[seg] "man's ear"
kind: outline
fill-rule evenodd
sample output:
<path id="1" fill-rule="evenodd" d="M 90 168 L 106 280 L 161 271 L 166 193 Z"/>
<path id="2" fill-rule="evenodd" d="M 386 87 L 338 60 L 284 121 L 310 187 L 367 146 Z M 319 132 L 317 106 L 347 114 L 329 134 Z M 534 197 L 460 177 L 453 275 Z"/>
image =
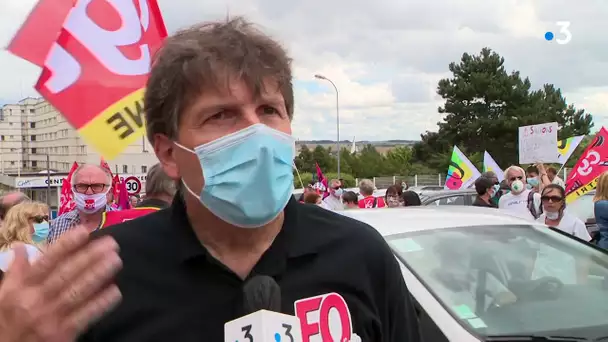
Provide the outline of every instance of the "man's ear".
<path id="1" fill-rule="evenodd" d="M 154 136 L 153 145 L 154 151 L 159 161 L 162 166 L 165 173 L 172 179 L 176 180 L 180 179 L 180 175 L 175 156 L 175 143 L 166 136 L 162 134 L 155 134 Z"/>

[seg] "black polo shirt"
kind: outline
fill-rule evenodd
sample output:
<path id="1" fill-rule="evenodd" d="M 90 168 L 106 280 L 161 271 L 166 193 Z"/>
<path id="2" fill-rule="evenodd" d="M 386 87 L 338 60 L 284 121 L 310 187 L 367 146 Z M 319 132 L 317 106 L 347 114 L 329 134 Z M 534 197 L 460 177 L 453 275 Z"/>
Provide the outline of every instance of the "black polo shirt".
<path id="1" fill-rule="evenodd" d="M 95 236 L 112 235 L 120 245 L 124 269 L 117 275 L 117 283 L 123 295 L 122 303 L 80 338 L 81 342 L 119 342 L 174 341 L 178 342 L 223 341 L 224 323 L 242 316 L 242 287 L 244 281 L 208 253 L 196 237 L 187 219 L 184 202 L 178 194 L 170 208 L 96 232 Z M 350 311 L 354 333 L 367 342 L 397 341 L 402 342 L 419 341 L 417 319 L 398 265 L 387 244 L 377 231 L 370 226 L 319 207 L 301 204 L 293 198 L 286 207 L 284 225 L 273 243 L 253 269 L 252 274 L 273 276 L 282 289 L 282 312 L 294 315 L 294 301 L 337 291 L 344 298 Z"/>
<path id="2" fill-rule="evenodd" d="M 484 200 L 478 195 L 472 204 L 472 206 L 482 207 L 497 208 L 499 207 L 491 200 L 490 199 L 490 203 L 489 203 Z"/>

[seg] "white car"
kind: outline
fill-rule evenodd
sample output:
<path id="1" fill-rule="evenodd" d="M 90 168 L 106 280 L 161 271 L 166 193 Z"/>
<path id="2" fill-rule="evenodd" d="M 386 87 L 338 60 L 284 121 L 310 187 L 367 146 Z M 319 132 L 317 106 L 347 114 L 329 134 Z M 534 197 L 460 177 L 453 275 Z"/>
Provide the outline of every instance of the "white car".
<path id="1" fill-rule="evenodd" d="M 352 210 L 341 213 L 372 225 L 384 236 L 400 263 L 404 279 L 415 301 L 424 341 L 434 342 L 453 341 L 459 342 L 480 341 L 608 341 L 608 254 L 590 244 L 555 229 L 506 215 L 490 208 L 442 206 L 384 209 Z"/>

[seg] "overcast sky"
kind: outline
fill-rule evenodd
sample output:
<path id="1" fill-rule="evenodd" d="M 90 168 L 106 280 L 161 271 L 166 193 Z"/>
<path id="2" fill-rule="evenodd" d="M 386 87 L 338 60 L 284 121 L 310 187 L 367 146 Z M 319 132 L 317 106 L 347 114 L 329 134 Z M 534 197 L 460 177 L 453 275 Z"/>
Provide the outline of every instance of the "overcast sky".
<path id="1" fill-rule="evenodd" d="M 608 30 L 608 0 L 379 0 L 375 1 L 329 0 L 286 1 L 280 0 L 158 0 L 169 32 L 196 22 L 225 18 L 228 9 L 231 15 L 245 15 L 285 44 L 294 59 L 296 102 L 294 133 L 299 139 L 336 139 L 335 92 L 328 83 L 314 79 L 314 73 L 323 74 L 335 82 L 340 92 L 340 138 L 362 140 L 417 139 L 424 130 L 436 130 L 436 122 L 441 120 L 436 108 L 443 103 L 436 94 L 437 80 L 448 76 L 448 63 L 459 60 L 463 52 L 477 53 L 486 45 L 505 57 L 508 70 L 520 70 L 522 75 L 530 77 L 534 87 L 551 82 L 563 90 L 568 102 L 593 114 L 596 128 L 608 123 L 608 39 L 602 38 Z M 37 96 L 33 86 L 41 70 L 4 51 L 0 51 L 0 103 L 15 102 L 26 96 Z M 34 4 L 36 0 L 2 0 L 0 7 L 0 44 L 5 47 Z M 566 46 L 544 40 L 544 33 L 552 30 L 560 38 L 557 21 L 569 21 L 573 39 Z"/>

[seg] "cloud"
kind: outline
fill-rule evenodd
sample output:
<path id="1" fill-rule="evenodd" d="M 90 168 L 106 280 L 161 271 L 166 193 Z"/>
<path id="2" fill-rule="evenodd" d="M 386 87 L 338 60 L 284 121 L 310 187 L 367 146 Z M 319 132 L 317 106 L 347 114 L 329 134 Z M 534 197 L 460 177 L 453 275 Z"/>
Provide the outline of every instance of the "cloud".
<path id="1" fill-rule="evenodd" d="M 608 73 L 608 47 L 603 36 L 608 29 L 608 1 L 591 0 L 580 3 L 564 0 L 438 0 L 428 1 L 406 0 L 380 0 L 373 2 L 338 0 L 327 1 L 315 0 L 293 2 L 277 0 L 158 0 L 170 32 L 201 21 L 223 19 L 228 12 L 232 15 L 245 15 L 283 43 L 294 58 L 296 105 L 294 133 L 299 139 L 336 139 L 336 92 L 329 82 L 313 78 L 315 74 L 325 75 L 335 83 L 339 92 L 340 129 L 341 137 L 371 140 L 388 139 L 417 139 L 425 130 L 436 130 L 436 124 L 441 118 L 436 109 L 443 103 L 436 93 L 437 81 L 448 76 L 448 64 L 459 60 L 463 52 L 477 53 L 484 47 L 489 47 L 503 55 L 507 70 L 519 70 L 523 76 L 529 76 L 535 88 L 550 82 L 561 88 L 568 101 L 592 113 L 597 127 L 608 123 L 608 89 L 605 85 Z M 0 55 L 0 100 L 16 101 L 25 96 L 34 95 L 33 85 L 39 75 L 39 69 L 3 51 Z M 4 0 L 0 18 L 0 44 L 6 45 L 35 2 L 31 0 Z M 557 39 L 562 37 L 557 21 L 569 21 L 572 40 L 567 46 L 545 41 L 544 32 L 553 31 Z"/>

